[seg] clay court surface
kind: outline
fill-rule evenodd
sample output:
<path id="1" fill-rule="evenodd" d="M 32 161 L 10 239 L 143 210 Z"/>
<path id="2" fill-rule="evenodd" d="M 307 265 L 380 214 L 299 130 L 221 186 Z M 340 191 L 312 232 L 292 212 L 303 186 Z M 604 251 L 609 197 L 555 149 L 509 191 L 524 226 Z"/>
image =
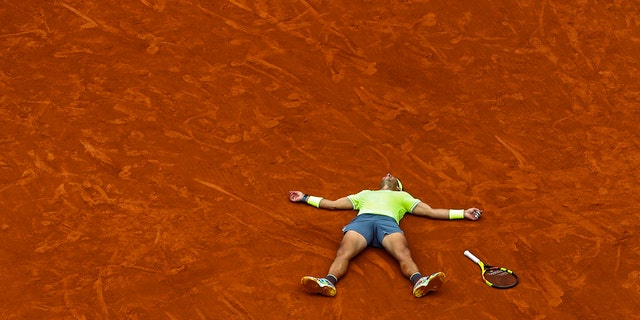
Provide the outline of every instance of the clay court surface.
<path id="1" fill-rule="evenodd" d="M 222 0 L 58 1 L 0 1 L 0 319 L 640 319 L 640 187 L 640 4 L 636 1 L 549 1 L 309 0 L 275 1 Z M 401 223 L 422 273 L 445 271 L 448 280 L 439 292 L 417 300 L 393 259 L 384 251 L 369 248 L 354 260 L 334 299 L 306 294 L 298 283 L 303 275 L 325 276 L 341 238 L 341 228 L 355 216 L 354 211 L 325 211 L 287 201 L 289 189 L 334 199 L 366 189 L 375 189 L 386 172 L 399 176 L 409 193 L 436 208 L 480 207 L 486 212 L 480 221 L 437 221 L 408 215 Z M 519 274 L 522 283 L 510 290 L 491 289 L 481 281 L 479 268 L 462 255 L 465 248 L 491 263 L 507 265 Z"/>

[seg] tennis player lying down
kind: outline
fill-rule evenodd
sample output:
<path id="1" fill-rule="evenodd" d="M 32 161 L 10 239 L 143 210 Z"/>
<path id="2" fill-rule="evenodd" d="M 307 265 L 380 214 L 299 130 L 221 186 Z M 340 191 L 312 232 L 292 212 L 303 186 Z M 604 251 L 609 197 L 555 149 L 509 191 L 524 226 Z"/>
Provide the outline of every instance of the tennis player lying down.
<path id="1" fill-rule="evenodd" d="M 401 271 L 413 283 L 413 296 L 421 297 L 432 291 L 438 290 L 445 280 L 445 274 L 441 272 L 436 272 L 428 276 L 423 276 L 412 258 L 406 237 L 399 226 L 399 222 L 407 212 L 419 216 L 435 219 L 466 219 L 475 221 L 480 218 L 482 211 L 474 207 L 465 210 L 461 209 L 435 209 L 405 192 L 399 179 L 388 173 L 382 179 L 379 190 L 363 190 L 357 193 L 334 200 L 330 200 L 315 196 L 311 196 L 300 191 L 289 191 L 289 198 L 290 202 L 303 202 L 318 208 L 333 210 L 358 210 L 356 217 L 347 225 L 343 229 L 343 238 L 337 251 L 335 259 L 331 265 L 326 276 L 322 278 L 304 276 L 301 280 L 301 284 L 307 292 L 331 297 L 336 295 L 336 282 L 346 274 L 350 260 L 356 256 L 368 246 L 383 248 L 398 261 Z"/>

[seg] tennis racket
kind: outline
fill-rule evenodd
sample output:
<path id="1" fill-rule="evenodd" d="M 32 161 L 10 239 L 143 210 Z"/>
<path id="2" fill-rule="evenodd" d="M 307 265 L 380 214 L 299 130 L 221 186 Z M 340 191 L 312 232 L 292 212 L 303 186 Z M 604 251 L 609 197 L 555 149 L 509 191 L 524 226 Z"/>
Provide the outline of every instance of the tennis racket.
<path id="1" fill-rule="evenodd" d="M 483 279 L 488 286 L 495 288 L 504 289 L 511 288 L 517 285 L 519 282 L 518 276 L 512 271 L 506 268 L 487 265 L 474 255 L 468 250 L 464 251 L 464 255 L 474 262 L 480 266 L 482 273 Z"/>

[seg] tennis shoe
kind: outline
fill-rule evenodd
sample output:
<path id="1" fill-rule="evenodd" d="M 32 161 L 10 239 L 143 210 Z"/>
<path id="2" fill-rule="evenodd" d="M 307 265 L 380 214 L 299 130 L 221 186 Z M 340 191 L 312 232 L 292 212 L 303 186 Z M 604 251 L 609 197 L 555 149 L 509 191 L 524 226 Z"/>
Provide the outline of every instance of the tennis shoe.
<path id="1" fill-rule="evenodd" d="M 336 289 L 335 285 L 325 278 L 318 278 L 309 276 L 305 276 L 301 279 L 301 283 L 305 291 L 312 294 L 320 294 L 324 296 L 332 297 L 336 295 Z"/>
<path id="2" fill-rule="evenodd" d="M 442 272 L 437 272 L 427 277 L 426 276 L 419 279 L 416 283 L 413 288 L 413 295 L 416 297 L 421 297 L 427 294 L 432 291 L 437 291 L 442 284 L 445 280 L 445 274 Z"/>

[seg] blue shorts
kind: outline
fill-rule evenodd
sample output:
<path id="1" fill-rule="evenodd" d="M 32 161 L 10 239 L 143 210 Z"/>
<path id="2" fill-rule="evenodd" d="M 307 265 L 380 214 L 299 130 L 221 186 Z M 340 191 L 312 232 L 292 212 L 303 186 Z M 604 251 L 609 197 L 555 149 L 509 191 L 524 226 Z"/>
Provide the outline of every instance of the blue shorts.
<path id="1" fill-rule="evenodd" d="M 382 243 L 383 238 L 388 234 L 403 232 L 397 223 L 396 220 L 390 217 L 376 214 L 359 214 L 347 225 L 342 229 L 343 233 L 350 231 L 354 231 L 362 235 L 366 240 L 368 245 L 379 248 L 383 248 Z"/>

